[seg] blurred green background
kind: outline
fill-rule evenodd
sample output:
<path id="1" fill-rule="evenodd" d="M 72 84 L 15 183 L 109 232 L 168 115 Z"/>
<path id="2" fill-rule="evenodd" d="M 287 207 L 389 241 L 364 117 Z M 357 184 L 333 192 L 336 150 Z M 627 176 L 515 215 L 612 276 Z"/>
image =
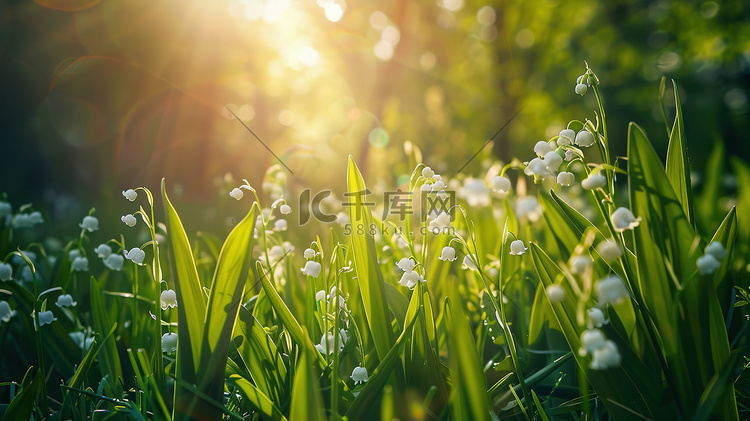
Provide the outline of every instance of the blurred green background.
<path id="1" fill-rule="evenodd" d="M 369 181 L 395 186 L 399 177 L 410 172 L 402 148 L 406 139 L 421 147 L 426 163 L 450 178 L 516 111 L 522 111 L 463 173 L 481 173 L 487 157 L 508 161 L 515 156 L 530 160 L 534 143 L 554 136 L 571 120 L 595 119 L 593 93 L 580 98 L 572 91 L 586 59 L 600 78 L 615 156 L 625 154 L 626 124 L 633 119 L 645 128 L 660 154 L 666 151 L 666 130 L 656 101 L 660 77 L 675 78 L 681 89 L 692 169 L 700 174 L 714 142 L 724 143 L 728 155 L 750 159 L 748 89 L 750 85 L 750 4 L 746 1 L 508 1 L 434 0 L 420 1 L 268 0 L 0 0 L 0 135 L 2 142 L 0 189 L 15 203 L 44 202 L 57 217 L 80 217 L 92 204 L 105 211 L 124 188 L 146 185 L 155 190 L 164 176 L 186 202 L 215 202 L 228 172 L 259 186 L 266 168 L 277 160 L 224 109 L 227 105 L 290 167 L 289 189 L 341 189 L 347 154 L 352 153 Z M 667 99 L 667 115 L 674 109 Z"/>

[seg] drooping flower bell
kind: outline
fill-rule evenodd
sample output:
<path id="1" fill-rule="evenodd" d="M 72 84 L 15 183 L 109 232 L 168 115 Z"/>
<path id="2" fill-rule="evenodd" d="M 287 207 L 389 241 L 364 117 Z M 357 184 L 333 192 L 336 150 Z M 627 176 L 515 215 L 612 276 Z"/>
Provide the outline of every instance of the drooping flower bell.
<path id="1" fill-rule="evenodd" d="M 575 93 L 581 96 L 585 95 L 585 94 L 587 91 L 587 85 L 580 83 L 575 86 Z"/>
<path id="2" fill-rule="evenodd" d="M 169 333 L 165 333 L 162 337 L 162 351 L 165 353 L 170 353 L 175 352 L 177 348 L 178 336 L 176 333 L 171 332 Z"/>
<path id="3" fill-rule="evenodd" d="M 244 192 L 240 189 L 238 188 L 234 188 L 230 191 L 229 195 L 233 198 L 239 201 L 244 196 Z"/>
<path id="4" fill-rule="evenodd" d="M 590 267 L 592 263 L 592 259 L 587 255 L 576 255 L 571 257 L 569 262 L 570 270 L 574 273 L 581 275 Z"/>
<path id="5" fill-rule="evenodd" d="M 89 232 L 92 232 L 98 230 L 99 224 L 99 222 L 97 218 L 93 216 L 89 215 L 85 216 L 82 221 L 79 225 L 79 227 Z"/>
<path id="6" fill-rule="evenodd" d="M 317 278 L 319 275 L 322 267 L 320 263 L 315 261 L 307 261 L 302 271 L 305 275 Z"/>
<path id="7" fill-rule="evenodd" d="M 75 258 L 71 264 L 71 266 L 72 270 L 80 272 L 84 272 L 89 270 L 89 263 L 87 258 L 86 257 L 78 256 L 80 257 L 75 257 Z"/>
<path id="8" fill-rule="evenodd" d="M 368 373 L 366 367 L 359 366 L 354 368 L 350 377 L 354 382 L 355 385 L 364 383 L 369 380 Z"/>
<path id="9" fill-rule="evenodd" d="M 596 327 L 598 328 L 604 325 L 609 323 L 609 321 L 602 310 L 596 307 L 593 307 L 587 311 L 588 318 L 589 328 Z"/>
<path id="10" fill-rule="evenodd" d="M 14 316 L 16 312 L 15 311 L 11 309 L 10 304 L 6 301 L 0 301 L 0 320 L 7 323 Z"/>
<path id="11" fill-rule="evenodd" d="M 497 176 L 492 179 L 493 191 L 499 193 L 503 198 L 509 193 L 511 186 L 510 180 L 503 176 Z"/>
<path id="12" fill-rule="evenodd" d="M 53 311 L 43 311 L 39 313 L 39 325 L 40 327 L 45 325 L 50 324 L 55 321 L 57 321 L 57 319 L 52 312 Z M 32 318 L 35 317 L 35 313 L 32 313 Z"/>
<path id="13" fill-rule="evenodd" d="M 520 255 L 524 254 L 527 250 L 528 249 L 524 244 L 522 240 L 514 240 L 510 245 L 510 254 L 513 255 Z"/>
<path id="14" fill-rule="evenodd" d="M 168 308 L 172 308 L 177 307 L 177 299 L 176 292 L 170 288 L 166 290 L 162 291 L 160 296 L 161 306 L 162 310 L 166 310 Z"/>
<path id="15" fill-rule="evenodd" d="M 281 214 L 287 215 L 292 213 L 292 208 L 287 204 L 282 204 L 279 209 Z"/>
<path id="16" fill-rule="evenodd" d="M 559 136 L 556 142 L 560 146 L 570 146 L 574 142 L 576 134 L 574 130 L 566 128 L 559 132 Z"/>
<path id="17" fill-rule="evenodd" d="M 579 348 L 579 355 L 582 356 L 591 355 L 597 349 L 604 347 L 606 344 L 606 339 L 602 331 L 598 329 L 588 329 L 582 333 L 580 338 L 581 348 Z"/>
<path id="18" fill-rule="evenodd" d="M 429 224 L 428 229 L 433 232 L 441 231 L 441 230 L 450 226 L 451 222 L 451 218 L 450 214 L 446 212 L 442 212 L 430 221 Z"/>
<path id="19" fill-rule="evenodd" d="M 564 159 L 555 151 L 551 151 L 544 155 L 543 161 L 547 168 L 547 170 L 550 174 L 557 171 L 562 163 Z"/>
<path id="20" fill-rule="evenodd" d="M 396 263 L 397 268 L 398 267 L 403 271 L 408 273 L 413 271 L 413 269 L 416 265 L 416 262 L 409 258 L 405 257 L 401 259 Z"/>
<path id="21" fill-rule="evenodd" d="M 77 302 L 73 301 L 73 297 L 69 294 L 64 294 L 59 296 L 56 302 L 56 304 L 59 308 L 68 307 L 72 307 L 77 305 Z"/>
<path id="22" fill-rule="evenodd" d="M 342 351 L 347 340 L 347 334 L 343 329 L 339 329 L 338 341 L 336 341 L 336 336 L 334 332 L 327 332 L 322 335 L 320 343 L 315 347 L 323 354 L 331 354 L 335 352 L 340 352 Z"/>
<path id="23" fill-rule="evenodd" d="M 128 227 L 132 227 L 136 225 L 137 221 L 137 220 L 134 215 L 130 214 L 128 214 L 121 217 L 121 221 L 127 225 Z"/>
<path id="24" fill-rule="evenodd" d="M 721 263 L 714 255 L 710 254 L 705 254 L 698 258 L 696 264 L 700 273 L 704 275 L 709 275 L 714 273 L 717 269 L 721 267 Z"/>
<path id="25" fill-rule="evenodd" d="M 112 253 L 103 260 L 104 265 L 111 270 L 116 271 L 120 271 L 124 263 L 124 257 L 121 255 Z"/>
<path id="26" fill-rule="evenodd" d="M 582 188 L 586 190 L 591 190 L 605 186 L 607 182 L 606 177 L 598 173 L 592 173 L 585 179 L 581 183 Z"/>
<path id="27" fill-rule="evenodd" d="M 124 257 L 139 265 L 141 265 L 145 259 L 145 252 L 138 247 L 134 247 L 128 251 L 123 251 Z"/>
<path id="28" fill-rule="evenodd" d="M 707 245 L 704 250 L 705 254 L 709 254 L 714 256 L 717 260 L 721 260 L 727 255 L 727 251 L 719 241 L 713 241 Z"/>
<path id="29" fill-rule="evenodd" d="M 597 251 L 600 255 L 606 262 L 610 263 L 615 260 L 621 256 L 622 252 L 619 245 L 615 242 L 610 240 L 604 240 L 597 245 L 596 248 Z"/>
<path id="30" fill-rule="evenodd" d="M 464 258 L 463 261 L 463 265 L 467 268 L 471 270 L 477 269 L 477 267 L 474 261 L 471 257 L 471 256 L 467 254 Z"/>
<path id="31" fill-rule="evenodd" d="M 421 173 L 423 177 L 429 179 L 433 177 L 434 176 L 434 172 L 431 168 L 426 166 L 422 169 Z"/>
<path id="32" fill-rule="evenodd" d="M 595 288 L 598 299 L 599 305 L 616 304 L 630 298 L 630 294 L 627 288 L 620 278 L 615 275 L 610 275 L 596 282 Z"/>
<path id="33" fill-rule="evenodd" d="M 122 195 L 128 200 L 132 202 L 136 200 L 137 198 L 137 192 L 133 189 L 127 189 L 129 190 L 122 191 Z"/>
<path id="34" fill-rule="evenodd" d="M 620 366 L 622 358 L 616 344 L 611 340 L 606 340 L 605 345 L 593 351 L 593 358 L 589 367 L 598 370 L 603 370 Z"/>
<path id="35" fill-rule="evenodd" d="M 104 259 L 110 255 L 112 254 L 112 250 L 110 246 L 107 244 L 102 243 L 94 249 L 94 252 L 97 253 L 97 257 Z"/>
<path id="36" fill-rule="evenodd" d="M 630 209 L 624 207 L 620 207 L 613 212 L 611 216 L 612 223 L 614 228 L 616 232 L 622 232 L 626 230 L 633 229 L 638 226 L 641 220 L 641 217 L 636 218 Z"/>
<path id="37" fill-rule="evenodd" d="M 565 297 L 565 292 L 563 288 L 559 285 L 555 284 L 552 284 L 545 288 L 546 295 L 551 303 L 558 303 L 563 301 Z"/>
<path id="38" fill-rule="evenodd" d="M 449 246 L 445 246 L 441 251 L 441 256 L 440 254 L 439 260 L 444 261 L 451 261 L 451 262 L 456 260 L 456 253 L 454 248 Z"/>
<path id="39" fill-rule="evenodd" d="M 274 230 L 279 231 L 283 231 L 287 230 L 287 221 L 283 219 L 279 219 L 274 222 Z"/>
<path id="40" fill-rule="evenodd" d="M 576 134 L 575 144 L 582 147 L 588 147 L 592 146 L 595 142 L 594 135 L 587 130 L 583 129 Z"/>
<path id="41" fill-rule="evenodd" d="M 575 177 L 573 173 L 564 171 L 560 172 L 557 176 L 557 183 L 561 185 L 562 186 L 570 186 L 574 184 L 575 184 Z"/>
<path id="42" fill-rule="evenodd" d="M 8 281 L 12 279 L 13 270 L 11 265 L 6 263 L 0 262 L 0 280 L 3 281 Z"/>
<path id="43" fill-rule="evenodd" d="M 412 290 L 415 288 L 418 283 L 422 280 L 420 276 L 417 272 L 414 271 L 404 272 L 404 273 L 399 281 L 399 284 Z"/>
<path id="44" fill-rule="evenodd" d="M 308 248 L 304 250 L 303 254 L 304 258 L 309 259 L 314 257 L 316 253 L 315 252 L 312 248 Z"/>
<path id="45" fill-rule="evenodd" d="M 554 150 L 554 149 L 548 142 L 544 141 L 540 141 L 535 144 L 534 148 L 534 152 L 536 153 L 539 158 L 543 158 L 546 154 Z"/>

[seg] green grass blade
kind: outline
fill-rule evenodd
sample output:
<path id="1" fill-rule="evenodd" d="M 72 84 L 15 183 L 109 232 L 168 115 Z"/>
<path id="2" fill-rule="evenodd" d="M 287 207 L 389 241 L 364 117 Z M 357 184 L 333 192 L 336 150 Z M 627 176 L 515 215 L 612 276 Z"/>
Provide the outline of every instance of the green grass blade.
<path id="1" fill-rule="evenodd" d="M 100 351 L 117 329 L 117 325 L 113 325 L 108 334 L 101 340 L 96 341 L 94 345 L 90 347 L 83 359 L 76 369 L 75 373 L 67 385 L 72 388 L 79 388 L 87 375 L 89 369 Z"/>
<path id="2" fill-rule="evenodd" d="M 248 213 L 234 228 L 227 237 L 221 250 L 213 278 L 206 312 L 201 353 L 201 363 L 198 375 L 198 383 L 206 394 L 219 401 L 224 387 L 224 376 L 222 370 L 225 366 L 232 334 L 237 314 L 251 268 L 256 207 L 254 204 Z"/>
<path id="3" fill-rule="evenodd" d="M 34 367 L 30 367 L 27 371 L 21 383 L 21 387 L 19 391 L 10 403 L 2 419 L 5 420 L 28 420 L 32 419 L 31 415 L 38 395 L 45 379 L 39 369 L 33 376 Z"/>
<path id="4" fill-rule="evenodd" d="M 121 389 L 119 381 L 122 379 L 122 370 L 116 342 L 113 336 L 105 339 L 104 332 L 108 332 L 113 328 L 104 305 L 100 286 L 98 281 L 92 276 L 90 280 L 91 286 L 91 300 L 94 329 L 103 342 L 103 347 L 99 353 L 100 367 L 102 377 L 109 375 L 107 382 L 110 391 L 107 393 L 111 396 L 119 396 Z"/>
<path id="5" fill-rule="evenodd" d="M 206 305 L 191 247 L 186 233 L 179 216 L 167 196 L 165 182 L 162 178 L 161 189 L 170 244 L 170 250 L 174 267 L 174 283 L 178 304 L 178 338 L 177 377 L 186 382 L 195 383 L 197 379 L 196 375 L 201 359 L 202 336 L 204 329 L 204 319 L 206 312 Z"/>
<path id="6" fill-rule="evenodd" d="M 347 187 L 350 203 L 350 219 L 352 226 L 350 237 L 355 266 L 365 311 L 379 360 L 383 359 L 393 345 L 393 333 L 391 327 L 391 321 L 387 303 L 383 277 L 378 265 L 378 260 L 374 238 L 370 231 L 373 220 L 366 199 L 366 185 L 351 155 L 349 157 L 347 175 Z"/>
<path id="7" fill-rule="evenodd" d="M 261 415 L 262 419 L 276 421 L 286 421 L 287 419 L 273 401 L 268 397 L 257 387 L 249 381 L 237 374 L 233 374 L 228 378 L 227 382 L 231 385 L 235 386 L 249 406 L 253 410 Z"/>
<path id="8" fill-rule="evenodd" d="M 687 145 L 682 111 L 677 84 L 673 79 L 673 84 L 676 114 L 669 140 L 666 161 L 666 174 L 675 192 L 690 223 L 694 224 L 694 217 L 692 195 L 692 188 L 690 178 L 690 169 L 688 160 Z"/>
<path id="9" fill-rule="evenodd" d="M 450 298 L 446 298 L 445 305 L 445 312 L 447 319 L 449 350 L 452 386 L 451 395 L 451 408 L 455 419 L 465 420 L 491 420 L 486 381 L 476 348 L 476 344 L 468 322 L 460 304 L 452 306 Z M 460 303 L 461 296 L 456 287 L 454 294 L 457 303 Z"/>
<path id="10" fill-rule="evenodd" d="M 299 357 L 296 368 L 292 390 L 292 396 L 289 421 L 326 421 L 325 408 L 317 374 L 310 353 L 318 351 L 312 351 L 304 347 L 299 347 Z"/>
<path id="11" fill-rule="evenodd" d="M 750 187 L 750 165 L 737 158 L 731 158 L 731 165 L 737 178 L 737 185 L 742 187 L 737 189 L 737 211 L 739 215 L 750 215 Z M 750 218 L 742 218 L 739 220 L 738 233 L 740 238 L 741 244 L 750 244 Z"/>

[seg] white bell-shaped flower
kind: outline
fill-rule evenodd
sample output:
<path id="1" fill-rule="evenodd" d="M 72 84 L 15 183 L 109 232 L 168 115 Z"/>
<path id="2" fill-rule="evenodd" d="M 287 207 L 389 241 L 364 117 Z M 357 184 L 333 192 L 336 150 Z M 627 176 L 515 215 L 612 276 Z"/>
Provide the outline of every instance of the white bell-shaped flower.
<path id="1" fill-rule="evenodd" d="M 94 249 L 94 252 L 97 253 L 97 257 L 104 259 L 110 255 L 112 254 L 112 248 L 107 244 L 102 243 Z"/>
<path id="2" fill-rule="evenodd" d="M 177 307 L 177 299 L 176 292 L 170 288 L 166 290 L 162 291 L 160 296 L 161 306 L 162 310 L 166 310 L 168 308 L 172 308 Z"/>
<path id="3" fill-rule="evenodd" d="M 574 142 L 576 134 L 572 129 L 567 129 L 567 128 L 560 131 L 559 136 L 557 140 L 557 145 L 562 146 L 570 146 Z"/>
<path id="4" fill-rule="evenodd" d="M 115 271 L 119 271 L 122 269 L 124 262 L 124 257 L 121 255 L 112 253 L 103 260 L 104 265 L 111 270 Z"/>
<path id="5" fill-rule="evenodd" d="M 445 246 L 441 251 L 441 256 L 440 254 L 439 260 L 444 261 L 455 261 L 457 257 L 456 258 L 456 253 L 454 248 L 449 246 Z"/>
<path id="6" fill-rule="evenodd" d="M 34 211 L 29 214 L 29 220 L 33 226 L 34 225 L 40 224 L 44 222 L 43 218 L 40 212 L 38 211 Z"/>
<path id="7" fill-rule="evenodd" d="M 230 191 L 229 195 L 236 200 L 240 201 L 239 200 L 244 196 L 244 192 L 240 189 L 238 188 L 234 188 Z"/>
<path id="8" fill-rule="evenodd" d="M 589 329 L 582 332 L 580 340 L 581 344 L 581 347 L 578 352 L 580 356 L 592 355 L 596 349 L 603 348 L 606 344 L 606 339 L 602 331 L 598 329 Z"/>
<path id="9" fill-rule="evenodd" d="M 127 189 L 129 190 L 122 191 L 122 195 L 128 200 L 132 202 L 136 200 L 137 198 L 137 192 L 133 189 Z"/>
<path id="10" fill-rule="evenodd" d="M 707 245 L 704 250 L 705 254 L 709 254 L 714 256 L 717 260 L 721 260 L 727 255 L 727 251 L 719 241 L 713 241 Z"/>
<path id="11" fill-rule="evenodd" d="M 463 260 L 463 264 L 465 268 L 472 270 L 477 269 L 477 267 L 474 261 L 471 257 L 471 256 L 467 254 L 464 258 Z"/>
<path id="12" fill-rule="evenodd" d="M 399 284 L 410 289 L 414 289 L 417 284 L 421 279 L 420 275 L 414 271 L 404 272 L 404 273 L 399 281 Z"/>
<path id="13" fill-rule="evenodd" d="M 172 353 L 177 350 L 178 334 L 171 332 L 169 333 L 165 333 L 162 337 L 162 351 L 165 353 Z"/>
<path id="14" fill-rule="evenodd" d="M 414 267 L 416 266 L 416 262 L 410 258 L 404 257 L 397 262 L 396 265 L 398 267 L 403 271 L 409 273 L 407 272 L 412 272 Z"/>
<path id="15" fill-rule="evenodd" d="M 127 225 L 128 227 L 132 227 L 136 225 L 137 221 L 137 220 L 134 215 L 130 214 L 128 214 L 121 217 L 121 221 Z"/>
<path id="16" fill-rule="evenodd" d="M 516 214 L 519 219 L 525 218 L 529 220 L 530 222 L 534 222 L 540 219 L 542 215 L 542 210 L 540 204 L 535 196 L 526 196 L 518 199 L 516 206 Z"/>
<path id="17" fill-rule="evenodd" d="M 439 231 L 450 226 L 451 218 L 450 214 L 446 212 L 442 212 L 434 218 L 430 220 L 428 228 L 430 231 L 435 232 Z"/>
<path id="18" fill-rule="evenodd" d="M 89 269 L 89 263 L 87 258 L 85 257 L 80 256 L 78 257 L 74 257 L 76 258 L 72 261 L 71 266 L 72 270 L 80 272 L 88 271 Z"/>
<path id="19" fill-rule="evenodd" d="M 599 305 L 616 304 L 631 297 L 627 288 L 621 279 L 615 275 L 610 275 L 596 282 L 595 288 L 598 299 Z"/>
<path id="20" fill-rule="evenodd" d="M 141 265 L 145 259 L 145 252 L 138 247 L 134 247 L 128 251 L 123 251 L 125 258 L 139 265 Z"/>
<path id="21" fill-rule="evenodd" d="M 554 150 L 554 149 L 548 142 L 544 141 L 540 141 L 535 144 L 534 148 L 534 152 L 536 153 L 538 157 L 542 158 L 543 157 L 548 153 Z"/>
<path id="22" fill-rule="evenodd" d="M 557 171 L 562 163 L 564 159 L 555 151 L 551 151 L 544 155 L 543 161 L 547 168 L 548 172 L 552 173 Z"/>
<path id="23" fill-rule="evenodd" d="M 609 321 L 602 310 L 596 307 L 593 307 L 587 311 L 588 318 L 589 328 L 596 327 L 598 328 L 604 325 L 609 323 Z"/>
<path id="24" fill-rule="evenodd" d="M 580 83 L 575 86 L 575 93 L 581 96 L 585 95 L 585 94 L 587 91 L 587 85 Z"/>
<path id="25" fill-rule="evenodd" d="M 470 177 L 467 177 L 464 181 L 463 187 L 461 188 L 460 192 L 467 202 L 470 207 L 479 207 L 488 206 L 490 203 L 489 189 L 485 184 L 483 180 Z"/>
<path id="26" fill-rule="evenodd" d="M 594 144 L 595 140 L 593 134 L 587 130 L 580 130 L 576 135 L 575 144 L 582 147 L 588 147 Z"/>
<path id="27" fill-rule="evenodd" d="M 546 295 L 551 303 L 558 303 L 563 301 L 565 297 L 565 292 L 562 286 L 556 284 L 552 284 L 545 288 Z"/>
<path id="28" fill-rule="evenodd" d="M 72 307 L 77 305 L 77 302 L 74 301 L 72 296 L 69 294 L 64 294 L 59 296 L 56 302 L 56 304 L 59 308 L 68 307 Z"/>
<path id="29" fill-rule="evenodd" d="M 274 222 L 274 229 L 277 231 L 283 231 L 287 230 L 288 224 L 287 226 L 287 221 L 283 219 L 279 219 Z"/>
<path id="30" fill-rule="evenodd" d="M 636 218 L 630 209 L 624 207 L 620 207 L 613 212 L 611 216 L 612 223 L 614 228 L 616 232 L 622 232 L 626 230 L 633 229 L 638 226 L 641 220 L 641 217 Z"/>
<path id="31" fill-rule="evenodd" d="M 316 278 L 319 276 L 322 267 L 320 263 L 315 261 L 307 261 L 302 271 L 305 275 L 310 276 Z"/>
<path id="32" fill-rule="evenodd" d="M 571 257 L 569 262 L 570 270 L 574 273 L 581 275 L 590 267 L 592 263 L 592 259 L 587 255 L 576 255 Z"/>
<path id="33" fill-rule="evenodd" d="M 425 178 L 429 179 L 433 177 L 434 175 L 434 171 L 429 167 L 424 167 L 421 172 L 422 176 Z"/>
<path id="34" fill-rule="evenodd" d="M 316 301 L 325 301 L 326 299 L 326 295 L 327 295 L 325 290 L 318 290 L 315 296 Z"/>
<path id="35" fill-rule="evenodd" d="M 604 346 L 594 350 L 592 362 L 589 366 L 590 368 L 598 370 L 603 370 L 620 366 L 622 358 L 616 345 L 612 340 L 607 340 Z"/>
<path id="36" fill-rule="evenodd" d="M 40 327 L 45 325 L 50 324 L 55 321 L 57 321 L 57 319 L 52 312 L 53 311 L 43 311 L 39 313 L 39 325 Z M 32 313 L 32 318 L 34 317 L 34 313 Z"/>
<path id="37" fill-rule="evenodd" d="M 287 215 L 292 213 L 292 208 L 287 204 L 282 204 L 279 209 L 281 214 Z"/>
<path id="38" fill-rule="evenodd" d="M 433 192 L 437 192 L 445 189 L 446 188 L 446 184 L 441 180 L 438 180 L 431 184 L 431 191 Z"/>
<path id="39" fill-rule="evenodd" d="M 350 377 L 354 382 L 355 385 L 364 383 L 369 380 L 368 373 L 365 367 L 359 366 L 354 368 Z"/>
<path id="40" fill-rule="evenodd" d="M 522 240 L 514 240 L 510 245 L 510 254 L 513 255 L 520 255 L 524 254 L 527 250 L 528 249 L 524 244 Z"/>
<path id="41" fill-rule="evenodd" d="M 7 323 L 14 316 L 16 312 L 15 311 L 11 309 L 10 304 L 6 301 L 0 301 L 0 320 Z"/>
<path id="42" fill-rule="evenodd" d="M 599 173 L 591 173 L 588 177 L 581 182 L 581 186 L 586 190 L 592 190 L 598 188 L 604 187 L 607 181 L 605 176 L 604 176 Z"/>
<path id="43" fill-rule="evenodd" d="M 11 265 L 7 263 L 0 262 L 0 280 L 3 281 L 8 281 L 12 279 L 13 270 Z"/>
<path id="44" fill-rule="evenodd" d="M 616 242 L 609 240 L 604 240 L 597 245 L 596 248 L 597 251 L 600 255 L 606 262 L 610 263 L 620 257 L 622 253 L 620 246 Z"/>
<path id="45" fill-rule="evenodd" d="M 309 259 L 314 257 L 316 253 L 315 252 L 313 249 L 309 248 L 308 248 L 304 250 L 303 254 L 304 258 Z"/>
<path id="46" fill-rule="evenodd" d="M 709 275 L 714 273 L 717 269 L 721 267 L 721 263 L 714 255 L 710 254 L 705 254 L 697 259 L 696 264 L 700 273 L 704 275 Z"/>
<path id="47" fill-rule="evenodd" d="M 89 232 L 92 232 L 98 230 L 99 226 L 99 222 L 97 218 L 93 216 L 89 215 L 85 216 L 82 221 L 79 225 L 79 227 Z"/>
<path id="48" fill-rule="evenodd" d="M 525 174 L 531 176 L 531 175 L 542 178 L 549 174 L 547 167 L 543 160 L 540 158 L 533 158 L 528 164 L 524 171 Z"/>
<path id="49" fill-rule="evenodd" d="M 574 184 L 575 184 L 575 177 L 573 173 L 564 171 L 560 172 L 557 176 L 557 183 L 561 185 L 562 186 L 570 186 Z"/>
<path id="50" fill-rule="evenodd" d="M 342 328 L 339 331 L 338 341 L 336 341 L 336 336 L 334 332 L 330 332 L 324 333 L 319 344 L 315 347 L 323 354 L 331 354 L 334 352 L 340 352 L 342 351 L 347 340 L 346 332 Z"/>
<path id="51" fill-rule="evenodd" d="M 495 176 L 492 181 L 493 191 L 500 193 L 501 197 L 505 197 L 509 192 L 511 187 L 511 183 L 509 179 L 503 176 Z"/>

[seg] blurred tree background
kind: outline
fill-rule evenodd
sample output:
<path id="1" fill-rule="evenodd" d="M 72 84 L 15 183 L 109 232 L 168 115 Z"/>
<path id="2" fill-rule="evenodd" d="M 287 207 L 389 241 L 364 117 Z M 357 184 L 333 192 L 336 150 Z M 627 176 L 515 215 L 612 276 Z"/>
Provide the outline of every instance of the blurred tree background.
<path id="1" fill-rule="evenodd" d="M 570 120 L 595 119 L 593 94 L 578 97 L 572 89 L 586 59 L 600 78 L 615 153 L 625 155 L 626 124 L 633 119 L 644 127 L 660 153 L 666 152 L 666 132 L 656 99 L 661 76 L 675 79 L 682 90 L 692 169 L 701 172 L 714 143 L 723 142 L 728 154 L 750 159 L 748 90 L 750 83 L 750 4 L 746 1 L 553 1 L 434 0 L 363 2 L 350 0 L 1 0 L 0 5 L 0 135 L 2 142 L 0 189 L 15 203 L 44 199 L 56 217 L 70 213 L 77 219 L 91 203 L 106 211 L 122 189 L 143 185 L 155 188 L 165 176 L 186 201 L 214 202 L 229 172 L 258 186 L 266 168 L 278 161 L 227 111 L 231 110 L 269 146 L 290 169 L 290 188 L 341 189 L 347 154 L 353 153 L 368 179 L 394 186 L 409 172 L 402 146 L 407 139 L 422 148 L 425 162 L 451 178 L 491 136 L 517 112 L 521 112 L 463 172 L 480 174 L 487 159 L 530 159 L 535 142 L 555 136 Z"/>

